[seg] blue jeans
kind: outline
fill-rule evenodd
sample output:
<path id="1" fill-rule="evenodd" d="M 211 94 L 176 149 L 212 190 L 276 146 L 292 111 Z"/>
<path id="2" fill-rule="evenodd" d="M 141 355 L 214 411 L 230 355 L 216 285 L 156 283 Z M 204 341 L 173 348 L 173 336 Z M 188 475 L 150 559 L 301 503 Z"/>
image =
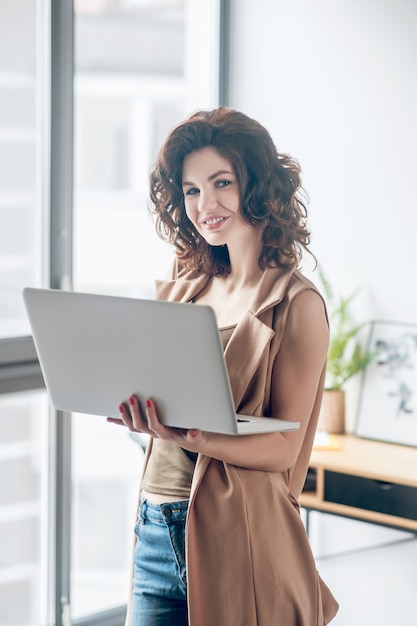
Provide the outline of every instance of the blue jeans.
<path id="1" fill-rule="evenodd" d="M 185 525 L 188 506 L 188 501 L 171 502 L 159 505 L 153 504 L 145 499 L 141 499 L 138 520 L 135 531 L 137 537 L 134 555 L 134 573 L 130 626 L 188 626 L 187 610 L 187 589 L 185 555 Z"/>

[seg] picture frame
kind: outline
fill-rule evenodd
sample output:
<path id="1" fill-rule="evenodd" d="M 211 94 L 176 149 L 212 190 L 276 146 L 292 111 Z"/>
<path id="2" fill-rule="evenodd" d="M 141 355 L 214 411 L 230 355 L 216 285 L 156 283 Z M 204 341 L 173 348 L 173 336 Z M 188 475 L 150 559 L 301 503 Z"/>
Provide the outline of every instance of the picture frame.
<path id="1" fill-rule="evenodd" d="M 417 446 L 417 324 L 411 324 L 383 321 L 373 321 L 370 325 L 368 348 L 371 352 L 376 352 L 376 356 L 363 371 L 355 433 L 358 437 L 411 446 Z"/>

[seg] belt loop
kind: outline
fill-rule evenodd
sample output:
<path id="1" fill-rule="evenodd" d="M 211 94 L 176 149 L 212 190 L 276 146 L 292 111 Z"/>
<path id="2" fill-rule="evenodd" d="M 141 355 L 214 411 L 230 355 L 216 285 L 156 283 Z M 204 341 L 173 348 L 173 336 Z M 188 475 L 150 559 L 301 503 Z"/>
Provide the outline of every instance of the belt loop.
<path id="1" fill-rule="evenodd" d="M 139 512 L 139 516 L 138 516 L 141 523 L 143 524 L 145 520 L 146 510 L 146 501 L 145 499 L 141 497 L 140 501 Z"/>

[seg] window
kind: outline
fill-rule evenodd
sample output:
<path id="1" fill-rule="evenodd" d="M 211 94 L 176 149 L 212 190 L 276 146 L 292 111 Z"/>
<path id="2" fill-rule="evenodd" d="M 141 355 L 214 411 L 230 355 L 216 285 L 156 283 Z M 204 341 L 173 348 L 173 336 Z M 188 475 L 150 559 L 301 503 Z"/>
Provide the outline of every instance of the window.
<path id="1" fill-rule="evenodd" d="M 47 438 L 48 428 L 48 405 L 45 392 L 38 391 L 15 394 L 0 395 L 0 541 L 1 545 L 0 568 L 0 624 L 46 624 L 47 554 L 47 529 L 48 511 L 47 504 L 49 499 Z"/>
<path id="2" fill-rule="evenodd" d="M 153 280 L 166 274 L 172 252 L 156 238 L 147 207 L 148 170 L 167 131 L 190 110 L 217 104 L 216 78 L 218 37 L 212 28 L 218 21 L 220 3 L 207 0 L 196 3 L 185 0 L 74 0 L 74 7 L 66 0 L 2 0 L 0 7 L 0 545 L 0 623 L 22 626 L 63 626 L 70 622 L 81 625 L 117 626 L 123 624 L 129 581 L 132 537 L 139 480 L 143 458 L 143 440 L 109 424 L 102 417 L 64 414 L 54 411 L 48 401 L 20 293 L 24 286 L 40 286 L 153 298 Z M 199 27 L 205 46 L 196 45 L 195 24 Z M 193 64 L 185 57 L 193 40 Z"/>
<path id="3" fill-rule="evenodd" d="M 32 342 L 24 336 L 29 334 L 21 293 L 24 285 L 38 286 L 42 282 L 43 187 L 40 171 L 44 157 L 43 116 L 45 110 L 42 41 L 44 34 L 44 23 L 40 17 L 40 3 L 21 0 L 5 0 L 0 5 L 0 394 L 0 624 L 35 625 L 46 623 L 48 596 L 48 557 L 47 538 L 50 496 L 48 467 L 49 415 L 46 393 L 41 389 L 42 383 Z"/>
<path id="4" fill-rule="evenodd" d="M 41 223 L 42 190 L 38 174 L 43 151 L 41 118 L 42 112 L 42 77 L 39 72 L 38 53 L 39 40 L 42 35 L 41 26 L 37 18 L 37 2 L 4 0 L 0 5 L 0 243 L 0 338 L 13 337 L 28 333 L 28 327 L 23 309 L 21 290 L 23 286 L 39 284 L 41 279 Z"/>

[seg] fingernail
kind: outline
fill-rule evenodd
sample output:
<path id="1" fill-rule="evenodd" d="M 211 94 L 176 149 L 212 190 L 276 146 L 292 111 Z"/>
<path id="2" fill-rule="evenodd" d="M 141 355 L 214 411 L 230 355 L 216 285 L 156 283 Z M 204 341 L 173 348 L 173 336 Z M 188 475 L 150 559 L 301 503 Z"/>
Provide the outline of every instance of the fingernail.
<path id="1" fill-rule="evenodd" d="M 118 408 L 120 413 L 123 413 L 123 404 L 120 404 Z"/>
<path id="2" fill-rule="evenodd" d="M 148 398 L 146 401 L 146 407 L 149 408 L 151 407 L 151 402 Z"/>
<path id="3" fill-rule="evenodd" d="M 134 399 L 135 398 L 131 397 L 129 399 L 130 406 L 131 404 L 133 407 L 134 403 Z"/>

